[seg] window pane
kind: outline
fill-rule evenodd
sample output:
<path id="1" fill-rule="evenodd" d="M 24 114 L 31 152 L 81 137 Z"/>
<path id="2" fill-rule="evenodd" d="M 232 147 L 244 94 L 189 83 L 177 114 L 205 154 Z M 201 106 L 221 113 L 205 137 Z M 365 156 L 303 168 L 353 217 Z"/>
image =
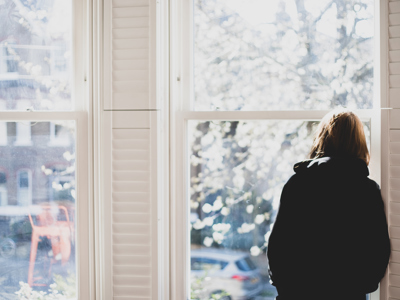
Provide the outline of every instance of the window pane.
<path id="1" fill-rule="evenodd" d="M 307 159 L 318 122 L 306 121 L 269 121 L 209 121 L 205 122 L 189 121 L 188 130 L 190 153 L 190 212 L 191 272 L 191 299 L 209 300 L 215 291 L 223 291 L 234 299 L 239 295 L 249 298 L 260 295 L 274 299 L 277 293 L 274 287 L 269 282 L 267 256 L 268 238 L 274 222 L 283 186 L 294 172 L 293 165 L 297 162 Z M 226 265 L 223 269 L 201 266 L 201 261 L 225 261 Z M 370 124 L 366 122 L 364 128 L 368 142 L 370 135 Z"/>
<path id="2" fill-rule="evenodd" d="M 40 110 L 71 110 L 71 74 L 72 69 L 71 58 L 71 36 L 72 20 L 71 1 L 67 0 L 32 1 L 21 1 L 3 0 L 0 6 L 0 31 L 2 38 L 0 42 L 0 101 L 6 105 L 0 105 L 0 109 L 25 111 L 29 109 Z"/>
<path id="3" fill-rule="evenodd" d="M 205 271 L 191 269 L 191 299 L 210 299 L 214 291 L 223 291 L 235 298 L 239 295 L 249 298 L 258 295 L 274 297 L 276 293 L 275 288 L 269 284 L 268 273 L 268 264 L 266 256 L 266 242 L 279 204 L 281 189 L 292 173 L 294 163 L 307 158 L 317 122 L 299 121 L 243 121 L 229 122 L 211 121 L 207 122 L 189 121 L 189 133 L 191 153 L 190 164 L 191 250 L 191 257 L 212 259 L 216 260 L 225 259 L 229 265 L 222 271 L 211 270 Z"/>
<path id="4" fill-rule="evenodd" d="M 291 0 L 251 0 L 247 1 L 233 0 L 194 0 L 194 109 L 199 110 L 276 110 L 329 109 L 339 106 L 363 109 L 373 107 L 373 62 L 374 0 L 303 0 L 299 1 Z"/>
<path id="5" fill-rule="evenodd" d="M 65 295 L 65 299 L 74 299 L 76 294 L 75 279 L 76 275 L 75 252 L 75 121 L 61 121 L 54 123 L 69 143 L 48 145 L 52 140 L 51 128 L 52 124 L 48 122 L 9 122 L 5 123 L 7 130 L 7 144 L 0 147 L 0 263 L 2 267 L 0 273 L 0 299 L 19 299 L 15 293 L 20 292 L 28 299 L 36 299 L 35 295 L 40 292 L 51 293 L 48 289 L 57 290 L 59 294 Z M 16 143 L 18 139 L 18 123 L 29 128 L 31 143 L 27 144 Z M 32 291 L 22 285 L 31 285 Z"/>

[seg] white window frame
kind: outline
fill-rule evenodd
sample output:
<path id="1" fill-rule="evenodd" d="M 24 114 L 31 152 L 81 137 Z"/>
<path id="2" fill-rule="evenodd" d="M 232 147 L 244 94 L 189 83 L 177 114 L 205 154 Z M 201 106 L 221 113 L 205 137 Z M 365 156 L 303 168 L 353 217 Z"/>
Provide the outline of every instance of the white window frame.
<path id="1" fill-rule="evenodd" d="M 187 121 L 192 120 L 224 120 L 228 121 L 237 120 L 306 120 L 315 121 L 320 120 L 329 110 L 303 111 L 194 111 L 190 108 L 192 101 L 184 101 L 193 97 L 193 35 L 193 28 L 191 18 L 193 10 L 192 0 L 169 0 L 169 18 L 170 38 L 168 43 L 161 46 L 169 49 L 170 57 L 169 62 L 170 94 L 170 147 L 171 151 L 170 160 L 170 261 L 170 299 L 188 299 L 190 283 L 189 265 L 190 253 L 188 222 L 189 214 L 188 196 L 189 178 L 189 151 L 187 142 Z M 380 184 L 381 180 L 381 122 L 386 120 L 381 120 L 381 107 L 387 108 L 386 100 L 388 83 L 387 74 L 387 55 L 380 55 L 387 52 L 388 0 L 375 0 L 375 29 L 374 96 L 373 109 L 361 110 L 354 110 L 363 121 L 369 121 L 371 125 L 371 156 L 370 169 L 371 177 Z M 369 295 L 371 300 L 386 299 L 386 283 L 385 279 L 380 283 L 385 287 Z M 164 54 L 169 52 L 164 49 Z"/>
<path id="2" fill-rule="evenodd" d="M 88 113 L 92 108 L 92 99 L 91 82 L 87 78 L 92 75 L 91 69 L 92 65 L 90 53 L 91 48 L 92 11 L 91 0 L 72 0 L 72 33 L 74 38 L 72 47 L 73 59 L 72 66 L 73 78 L 72 82 L 73 88 L 71 97 L 73 104 L 71 111 L 0 111 L 0 122 L 49 122 L 61 120 L 75 120 L 76 132 L 75 140 L 76 162 L 76 173 L 75 177 L 76 183 L 76 251 L 77 299 L 82 300 L 90 300 L 95 299 L 94 247 L 93 236 L 94 232 L 93 223 L 93 181 L 89 176 L 93 176 L 93 160 L 88 158 L 92 149 L 90 142 L 93 138 L 91 128 L 92 115 Z"/>

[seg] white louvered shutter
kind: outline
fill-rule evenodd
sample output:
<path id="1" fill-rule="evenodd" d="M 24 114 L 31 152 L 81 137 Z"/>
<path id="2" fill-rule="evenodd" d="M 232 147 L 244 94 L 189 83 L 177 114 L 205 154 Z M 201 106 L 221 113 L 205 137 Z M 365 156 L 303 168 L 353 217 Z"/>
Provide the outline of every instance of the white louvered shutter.
<path id="1" fill-rule="evenodd" d="M 157 260 L 157 112 L 155 96 L 155 1 L 145 0 L 104 0 L 104 47 L 103 52 L 104 64 L 103 77 L 104 107 L 102 125 L 103 141 L 102 157 L 104 177 L 103 213 L 104 221 L 103 227 L 104 237 L 103 241 L 104 287 L 104 300 L 149 300 L 158 298 Z"/>
<path id="2" fill-rule="evenodd" d="M 382 182 L 383 195 L 386 201 L 388 216 L 389 229 L 391 240 L 392 251 L 388 271 L 388 278 L 384 281 L 387 285 L 387 292 L 383 290 L 382 296 L 389 300 L 400 299 L 400 1 L 389 1 L 388 13 L 389 27 L 389 39 L 388 43 L 389 49 L 389 66 L 388 71 L 389 85 L 389 97 L 388 105 L 391 109 L 388 114 L 389 118 L 387 125 L 383 124 L 383 135 L 387 137 L 388 146 L 384 144 L 382 149 L 386 149 L 382 154 L 386 159 L 382 160 L 389 166 L 382 166 L 382 171 L 387 173 L 382 176 L 387 179 L 386 182 Z M 384 188 L 388 192 L 385 196 Z"/>

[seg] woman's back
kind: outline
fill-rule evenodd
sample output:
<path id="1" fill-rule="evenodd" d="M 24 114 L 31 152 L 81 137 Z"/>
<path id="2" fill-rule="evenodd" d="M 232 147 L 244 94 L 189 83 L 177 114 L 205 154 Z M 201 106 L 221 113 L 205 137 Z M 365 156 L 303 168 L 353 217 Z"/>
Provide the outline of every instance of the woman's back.
<path id="1" fill-rule="evenodd" d="M 368 178 L 368 169 L 364 160 L 355 158 L 341 158 L 323 157 L 294 165 L 296 174 L 286 184 L 282 193 L 281 204 L 275 224 L 269 240 L 268 255 L 273 283 L 282 299 L 315 299 L 329 299 L 329 297 L 340 299 L 355 299 L 375 290 L 379 282 L 384 275 L 390 253 L 390 247 L 385 214 L 379 188 L 376 183 Z"/>

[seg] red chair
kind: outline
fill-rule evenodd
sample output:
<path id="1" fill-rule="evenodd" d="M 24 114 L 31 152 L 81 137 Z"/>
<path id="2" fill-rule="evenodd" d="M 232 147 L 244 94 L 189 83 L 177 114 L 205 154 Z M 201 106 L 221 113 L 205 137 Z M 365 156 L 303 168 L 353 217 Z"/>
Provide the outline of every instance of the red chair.
<path id="1" fill-rule="evenodd" d="M 71 224 L 69 220 L 69 215 L 66 207 L 59 205 L 55 206 L 41 206 L 42 212 L 36 216 L 37 225 L 34 222 L 30 212 L 29 217 L 32 228 L 31 247 L 29 268 L 28 275 L 28 284 L 31 286 L 46 286 L 46 284 L 34 283 L 38 280 L 43 278 L 40 277 L 34 278 L 34 270 L 37 252 L 38 242 L 41 240 L 40 237 L 47 237 L 51 242 L 53 257 L 51 261 L 49 273 L 51 269 L 51 264 L 55 263 L 56 261 L 55 257 L 61 253 L 61 264 L 64 265 L 69 259 L 71 252 Z M 65 221 L 58 221 L 57 215 L 62 211 L 65 215 Z"/>

